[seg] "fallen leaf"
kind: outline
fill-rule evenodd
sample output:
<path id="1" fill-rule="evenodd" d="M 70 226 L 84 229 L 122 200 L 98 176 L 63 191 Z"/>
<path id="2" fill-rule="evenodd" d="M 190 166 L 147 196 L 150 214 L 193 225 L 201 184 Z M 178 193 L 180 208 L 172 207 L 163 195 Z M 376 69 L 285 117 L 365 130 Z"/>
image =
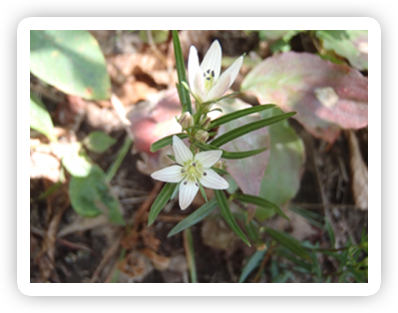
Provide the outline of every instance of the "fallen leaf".
<path id="1" fill-rule="evenodd" d="M 261 104 L 276 104 L 285 112 L 296 111 L 297 113 L 294 117 L 314 136 L 332 143 L 336 140 L 340 133 L 341 128 L 348 129 L 358 129 L 368 126 L 368 80 L 360 72 L 345 65 L 338 65 L 322 59 L 316 55 L 308 53 L 287 52 L 268 58 L 254 68 L 246 77 L 242 84 L 242 91 L 248 94 L 256 96 Z"/>
<path id="2" fill-rule="evenodd" d="M 368 170 L 366 165 L 363 160 L 359 146 L 358 139 L 353 131 L 348 131 L 348 136 L 350 155 L 350 166 L 352 177 L 352 189 L 355 203 L 356 207 L 360 208 L 362 210 L 368 210 Z"/>

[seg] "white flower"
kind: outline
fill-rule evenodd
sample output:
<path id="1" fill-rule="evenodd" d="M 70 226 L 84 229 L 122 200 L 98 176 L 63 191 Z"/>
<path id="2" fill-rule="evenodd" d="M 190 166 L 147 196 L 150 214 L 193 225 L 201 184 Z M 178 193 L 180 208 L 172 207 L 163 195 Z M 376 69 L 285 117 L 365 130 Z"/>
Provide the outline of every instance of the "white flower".
<path id="1" fill-rule="evenodd" d="M 188 60 L 188 73 L 189 85 L 192 93 L 201 103 L 214 101 L 223 96 L 235 80 L 239 72 L 243 62 L 243 56 L 239 57 L 220 77 L 222 55 L 221 46 L 217 40 L 212 43 L 212 44 L 200 65 L 197 51 L 195 47 L 191 45 Z"/>
<path id="2" fill-rule="evenodd" d="M 215 189 L 227 189 L 229 186 L 228 182 L 214 171 L 211 168 L 220 158 L 223 152 L 219 150 L 214 150 L 203 152 L 199 152 L 195 156 L 179 137 L 173 135 L 173 148 L 176 161 L 179 165 L 174 165 L 155 172 L 150 176 L 155 179 L 166 182 L 177 183 L 181 182 L 179 192 L 179 205 L 182 210 L 186 209 L 191 204 L 199 189 L 199 183 L 208 188 Z"/>

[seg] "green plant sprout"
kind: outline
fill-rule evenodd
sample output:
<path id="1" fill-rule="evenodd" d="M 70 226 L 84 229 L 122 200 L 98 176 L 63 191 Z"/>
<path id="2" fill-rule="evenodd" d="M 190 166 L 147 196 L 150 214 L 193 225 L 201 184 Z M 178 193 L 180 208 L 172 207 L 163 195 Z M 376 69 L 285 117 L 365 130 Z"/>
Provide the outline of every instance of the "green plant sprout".
<path id="1" fill-rule="evenodd" d="M 183 211 L 191 204 L 199 189 L 206 201 L 207 198 L 203 187 L 214 189 L 216 201 L 226 222 L 243 241 L 250 246 L 249 242 L 237 223 L 229 207 L 228 201 L 223 191 L 229 187 L 228 182 L 219 175 L 228 174 L 219 158 L 242 159 L 263 152 L 266 148 L 249 151 L 239 152 L 231 152 L 220 149 L 221 146 L 237 138 L 253 131 L 286 119 L 292 116 L 295 112 L 280 114 L 255 122 L 247 124 L 225 133 L 210 141 L 213 135 L 217 134 L 215 127 L 250 114 L 275 107 L 271 105 L 267 105 L 236 111 L 211 120 L 207 113 L 214 111 L 213 104 L 221 100 L 235 95 L 235 93 L 225 95 L 235 80 L 243 63 L 244 56 L 238 57 L 228 69 L 221 74 L 222 49 L 217 40 L 212 43 L 200 65 L 196 47 L 191 46 L 188 59 L 188 85 L 177 32 L 173 30 L 173 38 L 179 81 L 177 87 L 183 108 L 181 116 L 177 119 L 183 129 L 181 133 L 162 138 L 151 146 L 151 150 L 156 151 L 172 143 L 175 155 L 170 157 L 178 164 L 151 173 L 153 178 L 167 183 L 151 207 L 148 221 L 151 225 L 166 203 L 179 191 L 179 206 Z M 231 199 L 235 197 L 244 202 L 266 203 L 267 207 L 276 208 L 275 212 L 286 218 L 287 217 L 278 206 L 260 197 L 242 194 L 244 195 L 231 195 Z M 196 211 L 210 213 L 208 202 Z M 189 99 L 190 95 L 195 99 L 196 112 L 192 111 Z M 189 148 L 182 142 L 183 138 L 188 138 L 190 144 Z M 184 229 L 192 225 L 188 224 Z M 213 204 L 210 208 L 214 208 Z"/>

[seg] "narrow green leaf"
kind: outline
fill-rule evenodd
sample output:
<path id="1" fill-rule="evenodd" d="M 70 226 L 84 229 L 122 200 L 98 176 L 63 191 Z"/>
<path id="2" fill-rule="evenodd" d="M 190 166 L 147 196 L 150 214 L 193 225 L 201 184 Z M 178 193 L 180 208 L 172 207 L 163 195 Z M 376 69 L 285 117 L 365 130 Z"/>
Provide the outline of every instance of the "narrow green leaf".
<path id="1" fill-rule="evenodd" d="M 210 214 L 217 206 L 217 202 L 215 198 L 213 198 L 213 199 L 206 203 L 196 210 L 186 218 L 177 224 L 169 233 L 167 237 L 170 237 L 180 232 L 188 227 L 190 227 L 194 225 L 202 220 Z"/>
<path id="2" fill-rule="evenodd" d="M 116 143 L 116 140 L 105 133 L 101 131 L 93 131 L 83 140 L 83 144 L 91 151 L 98 153 L 102 153 L 109 149 L 112 145 Z"/>
<path id="3" fill-rule="evenodd" d="M 180 185 L 181 184 L 177 183 L 172 194 L 170 198 L 170 200 L 174 199 L 178 192 L 180 188 Z"/>
<path id="4" fill-rule="evenodd" d="M 131 146 L 132 142 L 131 138 L 127 135 L 122 146 L 119 151 L 116 158 L 108 170 L 106 176 L 107 181 L 110 182 L 113 178 L 114 176 L 117 172 L 122 162 L 129 150 Z"/>
<path id="5" fill-rule="evenodd" d="M 175 156 L 167 154 L 167 158 L 168 156 L 172 161 L 176 162 Z"/>
<path id="6" fill-rule="evenodd" d="M 245 223 L 245 228 L 248 235 L 252 242 L 253 242 L 257 245 L 259 245 L 263 244 L 263 242 L 253 222 L 254 221 L 250 221 Z"/>
<path id="7" fill-rule="evenodd" d="M 249 242 L 237 223 L 231 211 L 230 210 L 226 197 L 223 191 L 221 190 L 214 190 L 215 196 L 222 215 L 227 223 L 236 234 L 249 246 L 251 246 Z"/>
<path id="8" fill-rule="evenodd" d="M 249 260 L 245 267 L 244 268 L 239 278 L 239 283 L 243 283 L 253 270 L 258 267 L 261 261 L 264 257 L 266 252 L 267 252 L 267 249 L 266 249 L 262 251 L 256 251 Z"/>
<path id="9" fill-rule="evenodd" d="M 196 267 L 195 260 L 195 256 L 193 242 L 192 234 L 189 228 L 188 228 L 184 230 L 184 234 L 185 240 L 188 246 L 188 247 L 185 248 L 189 251 L 186 252 L 191 281 L 191 283 L 197 283 Z"/>
<path id="10" fill-rule="evenodd" d="M 193 114 L 191 102 L 189 92 L 185 88 L 181 88 L 182 82 L 187 82 L 186 72 L 184 60 L 182 53 L 181 46 L 177 30 L 172 30 L 173 43 L 176 62 L 176 66 L 177 70 L 179 84 L 180 86 L 178 91 L 179 91 L 180 100 L 183 107 L 183 112 L 187 111 L 192 114 Z"/>
<path id="11" fill-rule="evenodd" d="M 222 116 L 211 121 L 209 129 L 216 127 L 234 120 L 247 115 L 258 112 L 275 107 L 275 105 L 271 104 L 267 105 L 260 105 L 241 110 L 230 113 Z"/>
<path id="12" fill-rule="evenodd" d="M 148 218 L 148 226 L 152 224 L 153 223 L 160 212 L 164 207 L 169 200 L 170 199 L 175 187 L 175 183 L 166 183 L 156 199 L 155 200 L 151 207 Z"/>
<path id="13" fill-rule="evenodd" d="M 333 229 L 331 224 L 328 219 L 325 219 L 325 227 L 328 233 L 331 246 L 333 249 L 335 246 L 335 237 Z"/>
<path id="14" fill-rule="evenodd" d="M 310 260 L 310 257 L 306 250 L 303 248 L 298 240 L 292 236 L 284 232 L 272 229 L 273 228 L 266 227 L 266 231 L 273 239 L 277 241 L 282 245 L 295 254 L 304 259 Z"/>
<path id="15" fill-rule="evenodd" d="M 204 143 L 199 142 L 195 142 L 195 146 L 199 148 L 204 151 L 215 150 L 221 150 L 223 153 L 221 157 L 221 158 L 228 159 L 241 159 L 256 155 L 263 152 L 263 151 L 267 150 L 267 148 L 263 148 L 259 149 L 246 151 L 232 152 L 226 151 L 216 146 L 211 145 Z"/>
<path id="16" fill-rule="evenodd" d="M 203 184 L 199 184 L 200 191 L 202 196 L 207 203 L 208 201 L 207 196 L 203 186 L 201 185 Z"/>
<path id="17" fill-rule="evenodd" d="M 54 127 L 50 115 L 41 100 L 32 93 L 30 95 L 30 128 L 34 129 L 38 131 L 46 136 L 52 141 L 56 141 L 56 138 L 54 134 Z"/>
<path id="18" fill-rule="evenodd" d="M 181 139 L 187 138 L 189 136 L 185 133 L 178 133 L 176 134 L 170 135 L 162 138 L 151 145 L 151 152 L 155 152 L 160 149 L 172 144 L 172 139 L 174 135 L 178 136 Z"/>
<path id="19" fill-rule="evenodd" d="M 210 144 L 218 147 L 234 139 L 244 135 L 248 133 L 264 127 L 281 121 L 286 119 L 296 114 L 296 112 L 288 112 L 290 113 L 281 114 L 270 118 L 264 119 L 245 125 L 244 125 L 226 133 L 215 139 Z"/>
<path id="20" fill-rule="evenodd" d="M 318 221 L 322 219 L 322 216 L 320 215 L 305 209 L 298 207 L 292 205 L 291 207 L 290 205 L 290 210 L 296 213 L 306 219 L 309 223 L 318 228 L 322 230 L 324 229 L 324 227 L 321 222 Z"/>
<path id="21" fill-rule="evenodd" d="M 287 220 L 291 221 L 290 220 L 282 210 L 275 204 L 263 198 L 257 196 L 244 194 L 237 193 L 232 195 L 232 197 L 238 200 L 243 202 L 255 204 L 262 207 L 267 208 L 271 208 L 275 210 L 275 212 Z"/>
<path id="22" fill-rule="evenodd" d="M 211 167 L 211 169 L 212 169 L 219 174 L 223 175 L 227 175 L 230 174 L 226 171 L 222 169 L 214 167 Z"/>

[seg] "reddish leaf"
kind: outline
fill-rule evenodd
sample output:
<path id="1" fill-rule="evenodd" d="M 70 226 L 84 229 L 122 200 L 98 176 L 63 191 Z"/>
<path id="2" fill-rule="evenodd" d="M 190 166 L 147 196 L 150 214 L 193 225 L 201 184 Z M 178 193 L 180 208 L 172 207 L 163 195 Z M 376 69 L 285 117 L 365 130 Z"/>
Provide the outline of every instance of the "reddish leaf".
<path id="1" fill-rule="evenodd" d="M 339 134 L 341 128 L 351 128 L 356 129 L 366 127 L 368 123 L 368 80 L 360 72 L 345 65 L 338 65 L 320 58 L 316 54 L 288 52 L 271 57 L 263 61 L 250 72 L 242 83 L 242 90 L 257 97 L 261 103 L 267 104 L 271 103 L 276 104 L 285 112 L 297 111 L 295 118 L 312 134 L 331 143 L 335 141 Z"/>
<path id="2" fill-rule="evenodd" d="M 164 137 L 181 131 L 181 127 L 176 120 L 175 117 L 179 117 L 181 113 L 181 106 L 176 89 L 171 89 L 159 94 L 159 100 L 151 103 L 143 103 L 138 105 L 131 111 L 127 114 L 127 118 L 130 120 L 131 124 L 130 128 L 134 137 L 135 144 L 134 149 L 137 151 L 149 153 L 151 144 Z"/>

